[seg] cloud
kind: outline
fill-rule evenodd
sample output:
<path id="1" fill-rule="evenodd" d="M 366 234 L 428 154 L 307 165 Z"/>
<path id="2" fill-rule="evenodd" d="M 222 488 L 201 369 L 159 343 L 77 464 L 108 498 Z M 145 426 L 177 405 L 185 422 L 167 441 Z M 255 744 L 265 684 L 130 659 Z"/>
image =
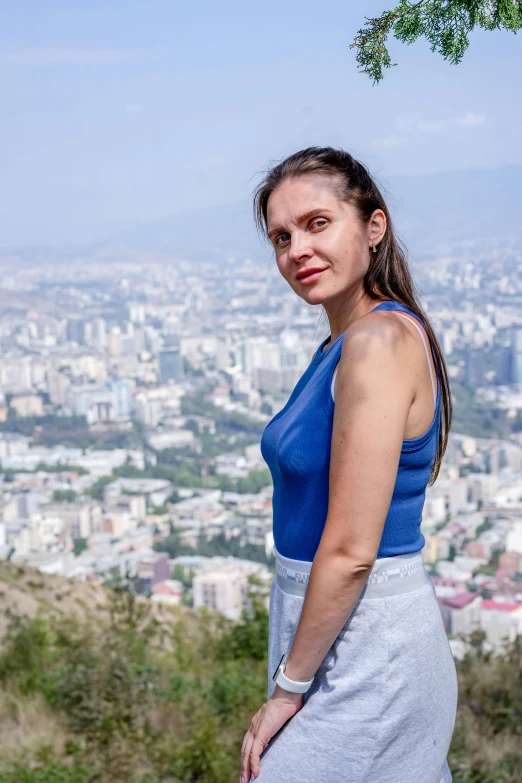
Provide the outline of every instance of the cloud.
<path id="1" fill-rule="evenodd" d="M 418 124 L 417 129 L 418 130 L 425 133 L 437 133 L 441 131 L 444 127 L 445 123 L 442 121 L 432 121 L 430 122 L 423 122 Z"/>
<path id="2" fill-rule="evenodd" d="M 445 120 L 420 120 L 414 117 L 400 117 L 395 120 L 394 124 L 396 129 L 402 134 L 424 133 L 428 134 L 441 132 L 445 124 Z"/>
<path id="3" fill-rule="evenodd" d="M 372 146 L 383 149 L 390 149 L 412 144 L 427 136 L 450 131 L 458 127 L 463 128 L 474 128 L 482 126 L 486 123 L 487 119 L 485 115 L 471 112 L 442 119 L 423 120 L 413 117 L 400 117 L 395 120 L 394 125 L 397 133 L 382 137 L 375 138 L 372 142 Z"/>
<path id="4" fill-rule="evenodd" d="M 454 118 L 453 117 L 453 122 L 456 124 L 467 127 L 475 127 L 484 125 L 486 123 L 486 119 L 485 115 L 469 112 L 465 114 Z"/>
<path id="5" fill-rule="evenodd" d="M 135 51 L 115 49 L 85 50 L 77 49 L 36 49 L 5 52 L 0 51 L 0 65 L 40 66 L 62 64 L 99 64 L 114 63 L 135 58 L 139 53 Z"/>
<path id="6" fill-rule="evenodd" d="M 485 115 L 471 112 L 450 117 L 444 119 L 440 118 L 427 121 L 409 117 L 398 118 L 395 122 L 395 127 L 402 133 L 430 134 L 437 133 L 455 126 L 468 127 L 476 127 L 484 125 L 486 121 Z"/>

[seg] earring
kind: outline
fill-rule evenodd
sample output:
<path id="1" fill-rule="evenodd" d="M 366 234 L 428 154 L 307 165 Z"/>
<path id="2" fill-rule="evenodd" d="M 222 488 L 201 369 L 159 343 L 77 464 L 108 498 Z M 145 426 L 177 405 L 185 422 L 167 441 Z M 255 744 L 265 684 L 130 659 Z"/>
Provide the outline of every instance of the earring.
<path id="1" fill-rule="evenodd" d="M 376 253 L 377 251 L 375 244 L 372 245 L 373 251 L 373 253 Z"/>

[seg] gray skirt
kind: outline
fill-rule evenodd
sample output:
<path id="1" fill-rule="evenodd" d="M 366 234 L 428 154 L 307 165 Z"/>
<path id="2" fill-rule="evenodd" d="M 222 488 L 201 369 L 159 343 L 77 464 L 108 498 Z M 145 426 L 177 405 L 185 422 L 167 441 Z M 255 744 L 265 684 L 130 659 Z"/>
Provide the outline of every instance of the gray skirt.
<path id="1" fill-rule="evenodd" d="M 455 723 L 457 700 L 457 679 L 455 666 L 432 582 L 424 566 L 421 552 L 378 559 L 354 609 L 319 668 L 301 709 L 272 739 L 263 751 L 257 783 L 451 783 L 452 778 L 446 759 Z M 302 608 L 312 563 L 285 558 L 276 553 L 276 572 L 270 592 L 268 697 L 275 688 L 271 676 L 282 656 L 291 646 Z"/>

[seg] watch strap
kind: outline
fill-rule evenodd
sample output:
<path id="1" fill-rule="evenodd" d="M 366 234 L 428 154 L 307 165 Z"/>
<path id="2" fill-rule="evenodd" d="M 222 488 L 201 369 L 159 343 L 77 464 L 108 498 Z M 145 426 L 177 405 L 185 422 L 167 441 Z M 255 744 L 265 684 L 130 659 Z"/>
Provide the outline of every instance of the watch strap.
<path id="1" fill-rule="evenodd" d="M 308 681 L 296 681 L 292 680 L 285 675 L 284 671 L 289 653 L 288 652 L 283 655 L 274 675 L 273 679 L 275 683 L 285 690 L 294 693 L 305 693 L 312 685 L 314 678 L 312 678 Z"/>
<path id="2" fill-rule="evenodd" d="M 275 681 L 277 686 L 278 685 L 285 690 L 294 693 L 305 693 L 311 687 L 314 677 L 308 681 L 295 681 L 288 678 L 281 668 Z"/>

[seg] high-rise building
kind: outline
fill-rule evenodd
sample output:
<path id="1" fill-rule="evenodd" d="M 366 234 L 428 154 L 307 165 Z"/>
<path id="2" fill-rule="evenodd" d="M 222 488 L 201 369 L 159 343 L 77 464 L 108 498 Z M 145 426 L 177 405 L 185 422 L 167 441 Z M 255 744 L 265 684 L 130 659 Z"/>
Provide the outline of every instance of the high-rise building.
<path id="1" fill-rule="evenodd" d="M 159 369 L 160 383 L 165 384 L 172 380 L 176 382 L 181 382 L 184 377 L 183 360 L 178 347 L 165 350 L 159 352 Z"/>
<path id="2" fill-rule="evenodd" d="M 468 348 L 465 355 L 465 364 L 464 373 L 466 385 L 474 389 L 482 385 L 484 381 L 484 373 L 485 369 L 484 362 L 484 355 L 482 349 Z"/>
<path id="3" fill-rule="evenodd" d="M 77 343 L 81 345 L 85 343 L 85 322 L 82 318 L 77 317 L 73 318 L 69 318 L 67 322 L 67 339 L 68 341 Z"/>
<path id="4" fill-rule="evenodd" d="M 91 333 L 92 335 L 92 341 L 95 346 L 96 347 L 101 350 L 105 348 L 107 344 L 107 328 L 106 321 L 100 317 L 93 320 Z"/>
<path id="5" fill-rule="evenodd" d="M 511 341 L 510 384 L 522 384 L 522 325 L 517 325 L 512 328 Z"/>
<path id="6" fill-rule="evenodd" d="M 511 373 L 511 347 L 510 343 L 504 343 L 499 348 L 497 352 L 496 384 L 505 385 L 510 383 Z"/>
<path id="7" fill-rule="evenodd" d="M 129 318 L 131 322 L 141 324 L 145 323 L 146 318 L 145 307 L 144 303 L 136 302 L 132 302 L 128 304 L 128 308 Z"/>
<path id="8" fill-rule="evenodd" d="M 113 415 L 115 419 L 120 419 L 125 420 L 129 419 L 132 411 L 132 398 L 130 386 L 128 382 L 118 379 L 114 379 L 106 383 L 106 386 L 112 391 L 113 397 Z"/>
<path id="9" fill-rule="evenodd" d="M 51 368 L 47 372 L 46 376 L 47 384 L 47 388 L 51 402 L 57 405 L 65 405 L 67 390 L 70 385 L 70 381 L 67 376 Z"/>
<path id="10" fill-rule="evenodd" d="M 110 389 L 106 386 L 102 386 L 94 384 L 80 384 L 76 385 L 71 385 L 67 391 L 67 405 L 71 412 L 75 415 L 85 416 L 90 424 L 105 421 L 110 421 L 114 419 L 114 396 Z"/>
<path id="11" fill-rule="evenodd" d="M 157 330 L 152 326 L 144 326 L 145 342 L 145 350 L 149 351 L 153 355 L 158 355 L 160 351 L 162 343 L 161 338 Z"/>
<path id="12" fill-rule="evenodd" d="M 119 327 L 113 327 L 110 332 L 108 336 L 108 344 L 109 354 L 112 356 L 119 356 L 121 353 L 121 331 Z"/>

